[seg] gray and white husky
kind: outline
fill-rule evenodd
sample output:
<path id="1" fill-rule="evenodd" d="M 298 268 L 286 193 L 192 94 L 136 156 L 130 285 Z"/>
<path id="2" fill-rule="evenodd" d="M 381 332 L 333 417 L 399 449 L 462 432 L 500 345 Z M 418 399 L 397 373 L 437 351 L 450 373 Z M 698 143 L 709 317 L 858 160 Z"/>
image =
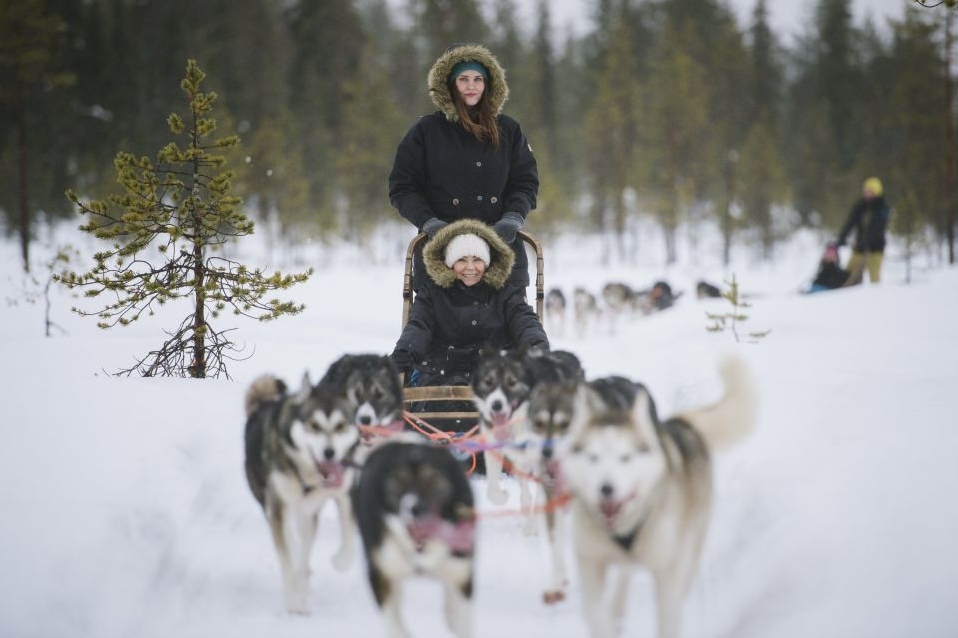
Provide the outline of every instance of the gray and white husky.
<path id="1" fill-rule="evenodd" d="M 287 609 L 290 613 L 309 614 L 308 600 L 311 551 L 318 527 L 319 513 L 326 502 L 331 499 L 338 505 L 342 544 L 331 561 L 338 570 L 345 570 L 353 560 L 355 530 L 349 497 L 354 471 L 353 458 L 361 440 L 360 430 L 355 423 L 355 407 L 341 389 L 327 383 L 311 384 L 308 373 L 303 376 L 301 388 L 294 394 L 288 394 L 284 381 L 266 374 L 253 381 L 244 397 L 247 419 L 245 430 L 245 468 L 250 489 L 263 510 L 268 522 L 281 567 Z"/>
<path id="2" fill-rule="evenodd" d="M 530 476 L 538 470 L 540 451 L 532 448 L 540 442 L 530 430 L 527 420 L 529 396 L 535 386 L 541 383 L 556 383 L 579 380 L 584 376 L 579 358 L 567 351 L 535 352 L 520 349 L 487 353 L 480 360 L 472 379 L 473 400 L 480 417 L 480 432 L 487 444 L 494 446 L 484 453 L 488 498 L 493 504 L 500 505 L 508 501 L 508 493 L 501 487 L 500 478 L 504 460 L 511 464 L 520 487 L 520 504 L 523 510 L 532 509 L 532 495 L 529 485 Z"/>
<path id="3" fill-rule="evenodd" d="M 457 638 L 472 636 L 472 605 L 474 570 L 475 530 L 474 499 L 471 486 L 463 468 L 447 448 L 430 445 L 414 434 L 408 433 L 383 442 L 371 450 L 352 493 L 354 508 L 367 562 L 369 583 L 376 601 L 384 615 L 388 637 L 399 638 L 408 636 L 400 614 L 403 581 L 410 577 L 425 576 L 440 580 L 444 589 L 446 622 Z"/>
<path id="4" fill-rule="evenodd" d="M 610 383 L 598 389 L 594 383 L 578 385 L 574 402 L 573 419 L 561 460 L 563 478 L 572 495 L 573 538 L 586 620 L 592 638 L 608 638 L 616 635 L 623 615 L 630 568 L 643 566 L 651 572 L 655 586 L 659 638 L 679 637 L 682 605 L 695 575 L 710 518 L 712 499 L 712 475 L 711 454 L 737 441 L 751 431 L 755 417 L 755 399 L 745 364 L 736 358 L 722 364 L 723 396 L 714 404 L 660 421 L 648 390 L 640 384 Z M 607 576 L 613 565 L 621 569 L 609 597 Z"/>
<path id="5" fill-rule="evenodd" d="M 403 430 L 403 396 L 399 373 L 389 356 L 377 354 L 345 354 L 331 364 L 320 383 L 336 389 L 348 402 L 355 424 L 359 428 L 363 443 L 356 456 L 356 460 L 361 463 L 372 444 L 388 439 Z"/>
<path id="6" fill-rule="evenodd" d="M 577 390 L 581 379 L 569 381 L 538 383 L 531 392 L 528 401 L 528 418 L 519 436 L 528 443 L 522 451 L 527 464 L 540 481 L 545 499 L 544 511 L 550 562 L 550 579 L 543 595 L 544 602 L 551 604 L 565 600 L 568 583 L 566 562 L 567 538 L 565 520 L 568 509 L 569 492 L 563 477 L 561 459 L 568 449 L 570 428 L 573 422 Z M 630 407 L 635 395 L 635 383 L 622 377 L 606 377 L 587 382 L 591 389 L 625 409 Z"/>

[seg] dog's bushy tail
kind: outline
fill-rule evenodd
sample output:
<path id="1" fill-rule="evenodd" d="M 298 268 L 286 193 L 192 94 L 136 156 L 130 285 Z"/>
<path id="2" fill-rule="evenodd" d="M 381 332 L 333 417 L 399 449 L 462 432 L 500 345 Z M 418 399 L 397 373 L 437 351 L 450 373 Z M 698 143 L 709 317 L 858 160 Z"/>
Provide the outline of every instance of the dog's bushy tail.
<path id="1" fill-rule="evenodd" d="M 265 374 L 253 380 L 246 392 L 244 399 L 245 410 L 247 419 L 260 408 L 264 404 L 280 400 L 287 394 L 287 387 L 284 381 L 270 374 Z"/>
<path id="2" fill-rule="evenodd" d="M 717 402 L 702 408 L 682 412 L 679 416 L 689 422 L 705 439 L 710 451 L 715 452 L 727 449 L 747 436 L 754 427 L 757 411 L 757 397 L 748 366 L 740 357 L 730 357 L 722 361 L 720 375 L 724 385 L 724 394 Z"/>

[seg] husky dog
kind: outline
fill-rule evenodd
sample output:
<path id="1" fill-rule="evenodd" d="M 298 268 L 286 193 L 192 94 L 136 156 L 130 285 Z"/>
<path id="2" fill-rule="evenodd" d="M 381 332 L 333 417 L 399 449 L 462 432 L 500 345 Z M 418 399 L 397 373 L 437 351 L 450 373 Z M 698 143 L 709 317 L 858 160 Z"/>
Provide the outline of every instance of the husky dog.
<path id="1" fill-rule="evenodd" d="M 696 285 L 696 294 L 698 299 L 714 298 L 718 298 L 722 296 L 721 290 L 715 285 L 703 280 L 699 280 Z"/>
<path id="2" fill-rule="evenodd" d="M 408 637 L 400 613 L 402 581 L 410 576 L 425 575 L 442 581 L 445 592 L 445 618 L 452 632 L 459 638 L 471 637 L 475 531 L 474 499 L 469 481 L 462 467 L 447 448 L 429 445 L 408 433 L 373 448 L 351 493 L 367 562 L 369 580 L 374 597 L 385 617 L 388 635 L 392 638 Z"/>
<path id="3" fill-rule="evenodd" d="M 627 284 L 619 282 L 613 282 L 605 285 L 600 293 L 608 316 L 609 328 L 612 333 L 616 330 L 619 318 L 634 313 L 639 303 L 639 293 Z"/>
<path id="4" fill-rule="evenodd" d="M 544 602 L 551 604 L 565 599 L 568 582 L 566 574 L 565 552 L 566 542 L 563 521 L 559 519 L 565 512 L 569 494 L 564 482 L 561 470 L 561 464 L 574 414 L 575 398 L 580 380 L 555 383 L 540 383 L 532 389 L 528 402 L 528 439 L 533 444 L 525 446 L 525 454 L 530 455 L 539 454 L 538 462 L 530 460 L 530 465 L 537 465 L 536 475 L 540 477 L 546 504 L 545 517 L 551 564 L 551 581 L 543 596 Z M 622 377 L 607 377 L 588 382 L 589 386 L 612 404 L 628 410 L 635 395 L 636 387 L 631 381 Z"/>
<path id="5" fill-rule="evenodd" d="M 595 295 L 582 287 L 578 287 L 574 289 L 573 298 L 573 307 L 574 319 L 578 336 L 583 337 L 586 333 L 590 323 L 598 320 L 600 312 Z"/>
<path id="6" fill-rule="evenodd" d="M 389 356 L 374 354 L 345 354 L 332 364 L 320 382 L 339 389 L 353 407 L 355 423 L 359 428 L 367 445 L 378 438 L 387 437 L 403 429 L 403 396 L 399 373 Z"/>
<path id="7" fill-rule="evenodd" d="M 551 327 L 555 328 L 557 333 L 561 334 L 565 332 L 566 318 L 566 309 L 567 305 L 566 298 L 561 289 L 557 288 L 552 288 L 547 293 L 545 299 L 545 313 Z"/>
<path id="8" fill-rule="evenodd" d="M 565 351 L 541 352 L 519 350 L 487 353 L 480 361 L 472 380 L 474 402 L 480 415 L 480 433 L 488 443 L 501 445 L 501 449 L 485 451 L 484 456 L 488 485 L 488 497 L 493 504 L 504 505 L 509 495 L 500 485 L 500 475 L 504 458 L 510 462 L 516 472 L 520 487 L 520 503 L 523 510 L 532 511 L 532 498 L 527 479 L 538 467 L 540 456 L 529 436 L 527 417 L 527 402 L 531 391 L 538 383 L 549 382 L 553 383 L 583 378 L 582 368 L 577 356 Z M 532 533 L 534 529 L 532 520 L 527 518 L 527 532 Z"/>
<path id="9" fill-rule="evenodd" d="M 298 393 L 287 395 L 285 382 L 266 374 L 253 382 L 245 395 L 247 418 L 245 429 L 245 468 L 250 489 L 266 515 L 282 570 L 287 610 L 291 613 L 308 614 L 308 587 L 310 554 L 317 530 L 319 513 L 326 501 L 331 499 L 338 505 L 341 533 L 341 546 L 333 558 L 333 565 L 342 571 L 350 565 L 354 554 L 354 529 L 349 497 L 349 487 L 353 480 L 352 458 L 360 442 L 360 431 L 354 424 L 354 409 L 343 393 L 329 384 L 312 385 L 307 372 Z"/>
<path id="10" fill-rule="evenodd" d="M 754 398 L 745 365 L 734 358 L 721 367 L 725 395 L 713 405 L 660 421 L 648 390 L 640 384 L 611 383 L 600 389 L 581 383 L 576 395 L 569 445 L 562 459 L 562 475 L 572 495 L 573 534 L 586 620 L 593 638 L 614 637 L 624 611 L 629 568 L 641 565 L 650 570 L 655 584 L 659 638 L 679 636 L 682 604 L 695 574 L 710 517 L 712 494 L 711 453 L 735 442 L 749 432 L 754 423 Z M 610 598 L 606 591 L 607 573 L 615 565 L 623 568 Z"/>

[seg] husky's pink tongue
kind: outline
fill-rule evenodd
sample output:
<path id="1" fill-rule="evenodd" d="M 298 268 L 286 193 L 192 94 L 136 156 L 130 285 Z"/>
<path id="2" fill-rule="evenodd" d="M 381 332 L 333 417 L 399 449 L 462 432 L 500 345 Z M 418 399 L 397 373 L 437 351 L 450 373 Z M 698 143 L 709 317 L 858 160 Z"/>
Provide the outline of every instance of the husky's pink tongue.
<path id="1" fill-rule="evenodd" d="M 453 523 L 435 515 L 428 515 L 414 519 L 408 524 L 407 528 L 415 544 L 420 548 L 424 545 L 427 540 L 437 540 L 446 544 L 451 550 L 461 552 L 470 552 L 474 549 L 475 535 L 475 522 L 471 520 Z"/>
<path id="2" fill-rule="evenodd" d="M 621 507 L 621 503 L 609 498 L 605 498 L 600 501 L 599 508 L 605 518 L 607 523 L 611 523 L 618 513 Z"/>
<path id="3" fill-rule="evenodd" d="M 559 462 L 555 460 L 550 460 L 545 464 L 546 472 L 546 480 L 550 482 L 555 492 L 558 493 L 564 490 L 564 483 Z"/>
<path id="4" fill-rule="evenodd" d="M 511 437 L 510 416 L 506 414 L 492 414 L 493 437 L 498 441 L 504 441 Z"/>
<path id="5" fill-rule="evenodd" d="M 341 463 L 335 462 L 328 462 L 324 461 L 317 464 L 317 469 L 322 477 L 325 486 L 330 487 L 339 487 L 343 484 L 344 469 Z"/>

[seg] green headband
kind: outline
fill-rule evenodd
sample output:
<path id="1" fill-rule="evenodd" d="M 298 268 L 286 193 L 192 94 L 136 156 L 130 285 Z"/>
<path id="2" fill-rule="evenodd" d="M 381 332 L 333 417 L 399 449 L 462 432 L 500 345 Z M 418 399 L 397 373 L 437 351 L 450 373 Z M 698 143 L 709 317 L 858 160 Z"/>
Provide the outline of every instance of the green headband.
<path id="1" fill-rule="evenodd" d="M 487 68 L 479 62 L 469 60 L 458 63 L 454 66 L 449 76 L 449 81 L 453 81 L 460 74 L 464 71 L 470 70 L 478 72 L 483 76 L 484 80 L 488 80 L 489 76 Z"/>

